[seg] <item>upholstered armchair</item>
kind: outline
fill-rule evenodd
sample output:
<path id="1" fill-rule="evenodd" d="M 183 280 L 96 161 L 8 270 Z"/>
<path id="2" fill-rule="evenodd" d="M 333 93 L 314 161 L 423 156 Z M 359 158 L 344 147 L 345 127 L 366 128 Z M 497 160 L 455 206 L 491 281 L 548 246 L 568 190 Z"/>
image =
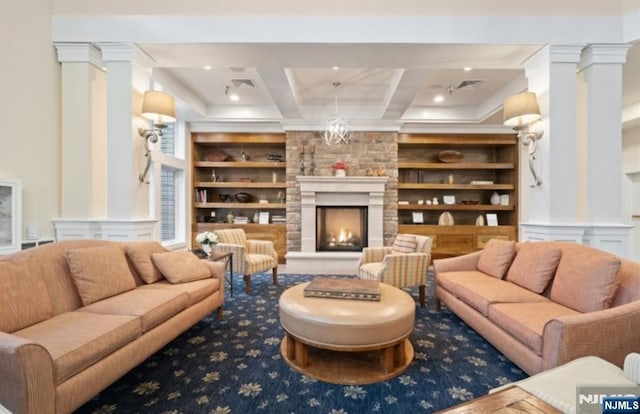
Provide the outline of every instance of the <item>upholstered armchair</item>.
<path id="1" fill-rule="evenodd" d="M 399 288 L 419 286 L 419 299 L 421 307 L 425 307 L 425 290 L 428 267 L 431 259 L 432 241 L 431 237 L 406 234 L 398 234 L 392 247 L 370 247 L 363 249 L 362 255 L 358 263 L 358 278 L 376 280 Z"/>
<path id="2" fill-rule="evenodd" d="M 242 274 L 245 282 L 245 293 L 251 294 L 251 275 L 257 273 L 272 269 L 273 279 L 274 285 L 277 285 L 277 275 L 278 257 L 272 241 L 256 240 L 248 240 L 244 229 L 222 229 L 214 231 L 219 237 L 219 242 L 216 246 L 216 252 L 233 252 L 233 269 Z"/>

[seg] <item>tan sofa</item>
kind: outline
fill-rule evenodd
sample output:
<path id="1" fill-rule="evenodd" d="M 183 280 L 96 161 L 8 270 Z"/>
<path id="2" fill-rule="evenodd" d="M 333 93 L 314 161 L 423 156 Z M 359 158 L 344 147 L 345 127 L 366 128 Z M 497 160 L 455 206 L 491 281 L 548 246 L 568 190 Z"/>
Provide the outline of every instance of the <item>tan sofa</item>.
<path id="1" fill-rule="evenodd" d="M 224 297 L 224 264 L 200 260 L 188 251 L 168 252 L 155 242 L 120 243 L 94 240 L 80 240 L 52 243 L 0 258 L 0 404 L 14 413 L 70 413 L 217 308 L 220 318 Z"/>
<path id="2" fill-rule="evenodd" d="M 519 243 L 491 240 L 484 250 L 462 256 L 434 261 L 436 306 L 439 310 L 441 302 L 530 375 L 558 366 L 579 357 L 591 355 L 599 357 L 621 367 L 626 354 L 640 351 L 640 264 L 587 246 L 564 242 Z"/>

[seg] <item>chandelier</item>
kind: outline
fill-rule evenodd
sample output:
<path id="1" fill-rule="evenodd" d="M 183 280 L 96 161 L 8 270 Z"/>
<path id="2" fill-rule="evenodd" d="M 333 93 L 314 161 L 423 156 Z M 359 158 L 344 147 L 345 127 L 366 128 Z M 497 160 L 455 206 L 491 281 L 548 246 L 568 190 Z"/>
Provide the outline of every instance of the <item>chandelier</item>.
<path id="1" fill-rule="evenodd" d="M 349 144 L 350 138 L 349 126 L 345 119 L 340 116 L 338 112 L 338 88 L 341 83 L 339 82 L 333 82 L 332 84 L 335 89 L 335 114 L 328 118 L 324 125 L 324 137 L 325 143 L 329 146 L 333 146 L 345 144 Z"/>

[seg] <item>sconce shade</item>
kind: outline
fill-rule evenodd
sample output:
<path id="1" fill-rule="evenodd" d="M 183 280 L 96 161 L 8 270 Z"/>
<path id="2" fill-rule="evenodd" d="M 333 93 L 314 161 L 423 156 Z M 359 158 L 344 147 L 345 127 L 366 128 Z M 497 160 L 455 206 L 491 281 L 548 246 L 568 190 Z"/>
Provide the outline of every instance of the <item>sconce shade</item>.
<path id="1" fill-rule="evenodd" d="M 504 125 L 509 126 L 517 130 L 525 128 L 530 124 L 540 119 L 540 112 L 536 94 L 532 92 L 524 92 L 510 97 L 505 100 L 503 110 L 503 121 Z"/>
<path id="2" fill-rule="evenodd" d="M 142 116 L 151 120 L 156 124 L 164 124 L 169 122 L 173 122 L 176 120 L 175 107 L 175 102 L 173 96 L 163 92 L 157 91 L 146 91 L 144 94 L 142 106 Z"/>

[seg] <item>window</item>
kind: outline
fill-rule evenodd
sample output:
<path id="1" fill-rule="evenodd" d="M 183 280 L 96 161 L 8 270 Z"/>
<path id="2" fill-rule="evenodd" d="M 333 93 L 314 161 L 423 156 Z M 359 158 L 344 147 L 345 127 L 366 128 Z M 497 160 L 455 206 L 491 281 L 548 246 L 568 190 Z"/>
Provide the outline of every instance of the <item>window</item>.
<path id="1" fill-rule="evenodd" d="M 160 238 L 162 245 L 176 247 L 185 246 L 187 239 L 186 224 L 187 220 L 186 213 L 186 162 L 184 158 L 185 148 L 185 139 L 181 134 L 184 129 L 184 124 L 177 121 L 164 129 L 158 144 L 159 148 L 153 153 L 154 173 L 151 210 L 154 217 L 160 221 L 160 234 L 156 236 Z"/>

